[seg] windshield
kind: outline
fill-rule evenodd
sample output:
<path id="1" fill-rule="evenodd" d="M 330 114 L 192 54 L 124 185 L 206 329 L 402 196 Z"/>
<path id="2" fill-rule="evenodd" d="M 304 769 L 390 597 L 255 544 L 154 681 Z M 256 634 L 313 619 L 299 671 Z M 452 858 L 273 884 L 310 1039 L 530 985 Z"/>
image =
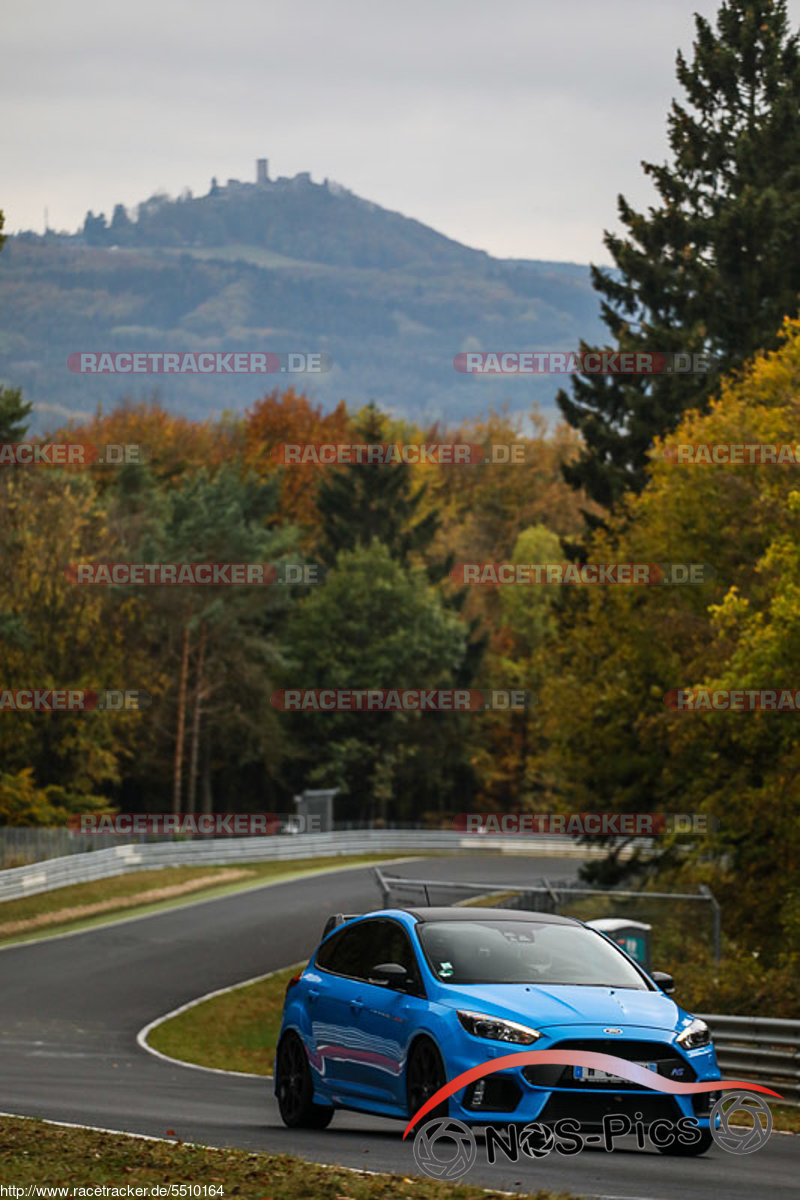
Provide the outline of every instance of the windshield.
<path id="1" fill-rule="evenodd" d="M 497 919 L 477 922 L 453 921 L 421 923 L 415 928 L 430 967 L 441 982 L 455 985 L 487 983 L 556 984 L 648 989 L 648 985 L 635 967 L 614 947 L 599 934 L 584 927 Z"/>

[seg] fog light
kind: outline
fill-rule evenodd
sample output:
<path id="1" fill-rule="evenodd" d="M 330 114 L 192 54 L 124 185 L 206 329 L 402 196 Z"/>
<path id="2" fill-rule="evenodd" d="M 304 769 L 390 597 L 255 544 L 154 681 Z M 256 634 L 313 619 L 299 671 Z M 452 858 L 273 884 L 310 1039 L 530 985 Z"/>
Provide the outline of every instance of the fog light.
<path id="1" fill-rule="evenodd" d="M 517 1107 L 522 1095 L 522 1090 L 516 1080 L 506 1075 L 502 1076 L 493 1075 L 489 1078 L 482 1078 L 469 1085 L 464 1094 L 463 1103 L 464 1107 L 475 1110 L 481 1109 L 494 1111 L 511 1112 Z"/>

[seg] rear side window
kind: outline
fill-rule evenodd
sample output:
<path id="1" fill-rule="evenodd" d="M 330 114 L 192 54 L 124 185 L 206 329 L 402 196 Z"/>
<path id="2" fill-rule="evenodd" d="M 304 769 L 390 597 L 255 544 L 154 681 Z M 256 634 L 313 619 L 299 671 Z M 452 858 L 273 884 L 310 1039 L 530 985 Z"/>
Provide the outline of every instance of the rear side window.
<path id="1" fill-rule="evenodd" d="M 330 937 L 320 948 L 316 957 L 316 965 L 323 969 L 338 974 L 365 981 L 371 968 L 379 962 L 387 960 L 381 957 L 381 936 L 380 923 L 373 921 L 365 921 L 343 929 L 338 933 Z"/>
<path id="2" fill-rule="evenodd" d="M 320 968 L 326 970 L 330 969 L 330 962 L 345 931 L 335 932 L 323 942 L 318 949 L 315 958 L 315 965 Z"/>
<path id="3" fill-rule="evenodd" d="M 316 955 L 316 966 L 324 970 L 359 980 L 367 980 L 376 964 L 394 962 L 406 967 L 410 978 L 417 987 L 421 986 L 421 979 L 417 961 L 409 939 L 402 927 L 392 920 L 372 920 L 360 922 L 331 935 L 322 945 Z"/>

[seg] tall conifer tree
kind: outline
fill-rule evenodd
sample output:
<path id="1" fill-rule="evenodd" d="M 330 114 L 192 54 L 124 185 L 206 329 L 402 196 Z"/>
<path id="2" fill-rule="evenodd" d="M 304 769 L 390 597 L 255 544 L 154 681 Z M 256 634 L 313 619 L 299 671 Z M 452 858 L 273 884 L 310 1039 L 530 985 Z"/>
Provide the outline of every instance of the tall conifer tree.
<path id="1" fill-rule="evenodd" d="M 758 350 L 774 348 L 783 316 L 797 314 L 800 285 L 800 63 L 797 34 L 789 30 L 785 0 L 725 0 L 716 17 L 716 29 L 698 15 L 691 64 L 678 52 L 676 73 L 687 100 L 673 101 L 668 119 L 672 165 L 641 164 L 655 184 L 659 198 L 646 214 L 635 212 L 621 195 L 617 203 L 625 237 L 606 232 L 604 240 L 617 269 L 592 268 L 593 285 L 602 297 L 602 317 L 613 338 L 612 350 L 709 354 L 714 364 L 709 373 L 646 376 L 580 375 L 572 380 L 572 396 L 562 390 L 556 399 L 567 421 L 582 434 L 587 446 L 579 458 L 564 468 L 565 479 L 608 508 L 628 489 L 641 490 L 646 479 L 647 452 L 655 436 L 673 429 L 686 408 L 706 408 L 721 374 L 738 367 Z"/>

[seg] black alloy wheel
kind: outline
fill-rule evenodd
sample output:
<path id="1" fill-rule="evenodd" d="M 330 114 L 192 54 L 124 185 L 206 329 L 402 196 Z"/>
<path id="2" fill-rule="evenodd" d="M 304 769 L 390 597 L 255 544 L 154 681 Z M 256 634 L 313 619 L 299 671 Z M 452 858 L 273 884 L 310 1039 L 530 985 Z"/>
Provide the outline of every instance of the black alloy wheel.
<path id="1" fill-rule="evenodd" d="M 408 1060 L 406 1085 L 408 1112 L 410 1118 L 447 1082 L 441 1057 L 434 1043 L 429 1038 L 420 1038 L 413 1046 Z M 425 1116 L 427 1120 L 447 1116 L 449 1108 L 448 1101 L 445 1100 Z"/>
<path id="2" fill-rule="evenodd" d="M 323 1129 L 330 1123 L 334 1111 L 333 1107 L 317 1105 L 313 1101 L 313 1085 L 307 1057 L 302 1041 L 296 1033 L 289 1031 L 281 1039 L 276 1056 L 275 1089 L 280 1115 L 286 1126 L 290 1128 L 302 1128 Z"/>

